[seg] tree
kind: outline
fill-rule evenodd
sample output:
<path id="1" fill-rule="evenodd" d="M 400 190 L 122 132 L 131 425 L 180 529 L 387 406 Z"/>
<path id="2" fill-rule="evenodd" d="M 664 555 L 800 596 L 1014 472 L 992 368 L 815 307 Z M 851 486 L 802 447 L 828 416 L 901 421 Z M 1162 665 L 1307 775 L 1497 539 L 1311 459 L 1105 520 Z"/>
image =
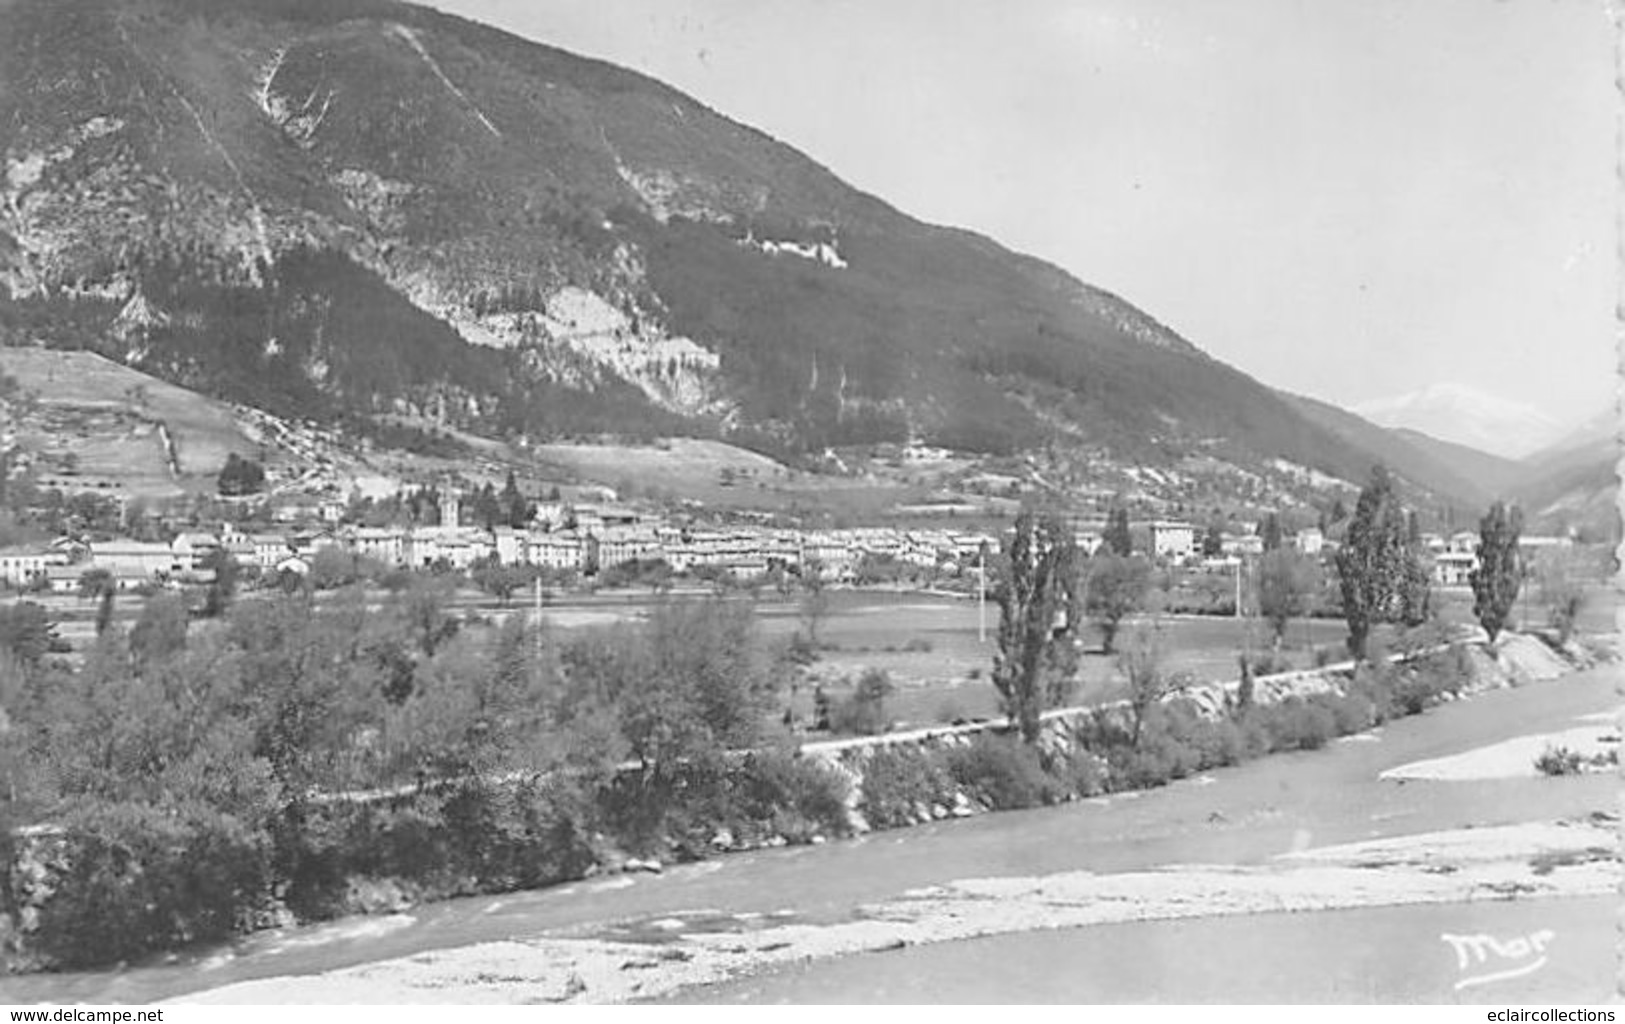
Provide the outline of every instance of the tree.
<path id="1" fill-rule="evenodd" d="M 519 490 L 514 472 L 509 470 L 504 487 L 499 498 L 500 503 L 506 518 L 506 524 L 517 529 L 525 527 L 535 513 L 534 505 L 528 501 Z"/>
<path id="2" fill-rule="evenodd" d="M 1257 596 L 1261 613 L 1273 628 L 1275 648 L 1279 649 L 1290 621 L 1307 613 L 1322 583 L 1318 565 L 1312 559 L 1291 550 L 1277 549 L 1266 553 L 1260 561 L 1256 579 Z"/>
<path id="3" fill-rule="evenodd" d="M 473 493 L 471 513 L 473 518 L 482 528 L 489 530 L 505 521 L 507 513 L 505 507 L 490 483 L 487 482 Z"/>
<path id="4" fill-rule="evenodd" d="M 425 658 L 433 658 L 442 645 L 457 635 L 462 623 L 447 609 L 455 595 L 455 585 L 448 580 L 432 577 L 415 577 L 398 600 L 399 613 L 418 649 Z"/>
<path id="5" fill-rule="evenodd" d="M 1281 549 L 1283 539 L 1282 528 L 1277 513 L 1271 512 L 1266 517 L 1262 525 L 1261 533 L 1263 550 L 1267 553 Z"/>
<path id="6" fill-rule="evenodd" d="M 33 601 L 20 601 L 8 607 L 0 608 L 0 650 L 7 652 L 25 667 L 37 665 L 44 655 L 58 649 L 61 644 L 56 632 L 56 626 L 43 606 Z"/>
<path id="7" fill-rule="evenodd" d="M 114 589 L 115 584 L 111 572 L 105 568 L 90 568 L 81 573 L 78 584 L 78 596 L 83 600 L 95 600 L 101 597 L 105 592 Z"/>
<path id="8" fill-rule="evenodd" d="M 830 599 L 826 587 L 822 562 L 816 558 L 809 558 L 802 565 L 800 575 L 801 584 L 804 592 L 799 605 L 798 612 L 803 634 L 811 648 L 816 651 L 819 644 L 819 633 L 821 626 L 829 611 Z"/>
<path id="9" fill-rule="evenodd" d="M 885 732 L 888 724 L 885 708 L 885 700 L 896 691 L 887 671 L 868 667 L 859 679 L 852 695 L 833 707 L 831 721 L 834 731 L 851 735 L 877 735 Z"/>
<path id="10" fill-rule="evenodd" d="M 1523 568 L 1519 550 L 1519 542 L 1522 526 L 1522 512 L 1516 505 L 1508 509 L 1504 502 L 1496 501 L 1479 523 L 1478 565 L 1470 572 L 1469 579 L 1474 595 L 1474 613 L 1492 643 L 1506 624 L 1516 601 L 1522 580 Z"/>
<path id="11" fill-rule="evenodd" d="M 102 636 L 112 624 L 114 612 L 114 604 L 117 587 L 111 572 L 104 568 L 91 568 L 82 573 L 79 580 L 78 591 L 80 598 L 99 601 L 95 623 L 96 636 Z"/>
<path id="12" fill-rule="evenodd" d="M 1059 704 L 1074 686 L 1077 657 L 1076 631 L 1083 612 L 1077 589 L 1079 575 L 1077 549 L 1073 530 L 1056 514 L 1040 517 L 1029 508 L 1018 517 L 1007 563 L 1007 570 L 995 593 L 1002 614 L 997 636 L 998 648 L 992 677 L 1008 716 L 1017 722 L 1024 740 L 1032 744 L 1038 739 L 1041 711 Z"/>
<path id="13" fill-rule="evenodd" d="M 1108 516 L 1108 521 L 1102 538 L 1104 548 L 1111 554 L 1121 557 L 1129 557 L 1134 549 L 1127 510 L 1121 507 L 1113 509 Z"/>
<path id="14" fill-rule="evenodd" d="M 1092 559 L 1088 568 L 1086 610 L 1103 634 L 1103 651 L 1110 655 L 1119 628 L 1125 618 L 1144 607 L 1150 589 L 1150 565 L 1142 558 L 1107 554 Z"/>
<path id="15" fill-rule="evenodd" d="M 224 466 L 220 472 L 217 481 L 218 492 L 224 496 L 241 496 L 258 493 L 264 488 L 265 480 L 264 468 L 257 461 L 242 458 L 235 453 L 230 453 Z"/>
<path id="16" fill-rule="evenodd" d="M 1393 489 L 1393 481 L 1386 468 L 1379 464 L 1373 468 L 1369 482 L 1360 495 L 1345 538 L 1335 557 L 1344 613 L 1349 626 L 1348 648 L 1356 658 L 1363 658 L 1371 629 L 1376 623 L 1412 620 L 1426 607 L 1426 575 L 1422 575 L 1420 594 L 1416 586 L 1421 569 L 1418 554 L 1409 542 L 1406 516 Z"/>
<path id="17" fill-rule="evenodd" d="M 1583 581 L 1575 557 L 1569 551 L 1546 551 L 1541 554 L 1536 566 L 1536 572 L 1541 600 L 1546 606 L 1550 625 L 1557 630 L 1561 641 L 1566 642 L 1572 635 L 1580 612 L 1585 605 L 1586 595 Z"/>
<path id="18" fill-rule="evenodd" d="M 208 551 L 198 563 L 200 569 L 212 572 L 212 578 L 206 591 L 202 616 L 209 618 L 221 617 L 235 596 L 241 567 L 233 555 L 221 547 Z"/>
<path id="19" fill-rule="evenodd" d="M 308 583 L 317 591 L 326 591 L 349 585 L 360 578 L 360 558 L 354 553 L 339 545 L 327 545 L 314 552 L 309 561 Z"/>
<path id="20" fill-rule="evenodd" d="M 1221 528 L 1219 523 L 1215 521 L 1209 525 L 1202 539 L 1201 552 L 1204 557 L 1211 558 L 1220 556 L 1223 552 L 1223 541 Z"/>
<path id="21" fill-rule="evenodd" d="M 1138 750 L 1143 733 L 1143 727 L 1151 709 L 1167 695 L 1182 686 L 1184 682 L 1172 678 L 1164 673 L 1160 626 L 1154 625 L 1150 628 L 1139 627 L 1134 631 L 1127 648 L 1118 655 L 1117 664 L 1127 684 L 1128 699 L 1132 720 L 1131 745 Z"/>
<path id="22" fill-rule="evenodd" d="M 178 595 L 162 594 L 148 600 L 129 636 L 130 649 L 139 665 L 148 666 L 164 661 L 185 650 L 187 638 L 187 614 L 184 602 Z"/>
<path id="23" fill-rule="evenodd" d="M 508 607 L 514 593 L 534 580 L 534 571 L 528 566 L 504 565 L 493 555 L 470 568 L 470 579 L 483 591 L 497 598 L 504 607 Z"/>

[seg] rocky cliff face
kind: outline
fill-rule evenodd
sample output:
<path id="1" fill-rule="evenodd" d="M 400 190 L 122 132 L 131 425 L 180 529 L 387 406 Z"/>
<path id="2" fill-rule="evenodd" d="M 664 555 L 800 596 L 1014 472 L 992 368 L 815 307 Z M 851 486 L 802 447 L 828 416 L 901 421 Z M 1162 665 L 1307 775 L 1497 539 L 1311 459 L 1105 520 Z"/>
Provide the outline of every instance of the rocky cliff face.
<path id="1" fill-rule="evenodd" d="M 1121 300 L 976 235 L 924 225 L 845 185 L 810 159 L 648 78 L 394 0 L 12 0 L 0 9 L 0 324 L 11 340 L 91 347 L 175 381 L 280 412 L 360 422 L 380 413 L 430 413 L 491 434 L 704 432 L 787 452 L 850 443 L 915 440 L 982 451 L 1010 451 L 1059 439 L 1140 452 L 1195 445 L 1277 457 L 1362 479 L 1368 455 Z"/>

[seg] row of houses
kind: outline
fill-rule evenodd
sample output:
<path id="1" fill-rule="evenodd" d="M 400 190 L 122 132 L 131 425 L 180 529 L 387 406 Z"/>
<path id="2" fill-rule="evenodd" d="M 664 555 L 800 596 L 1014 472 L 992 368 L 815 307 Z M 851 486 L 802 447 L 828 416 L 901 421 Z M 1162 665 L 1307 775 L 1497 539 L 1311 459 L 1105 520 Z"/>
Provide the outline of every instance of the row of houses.
<path id="1" fill-rule="evenodd" d="M 216 532 L 184 531 L 168 544 L 118 539 L 78 546 L 64 539 L 37 547 L 0 549 L 0 581 L 18 589 L 43 583 L 53 590 L 72 591 L 88 569 L 106 570 L 120 589 L 146 585 L 155 580 L 201 578 L 211 552 L 223 551 L 241 564 L 269 573 L 309 571 L 310 562 L 323 548 L 334 547 L 392 566 L 421 569 L 443 564 L 461 570 L 492 559 L 504 565 L 530 565 L 557 571 L 589 574 L 637 561 L 663 560 L 679 573 L 709 567 L 745 578 L 761 577 L 775 565 L 797 570 L 815 562 L 830 580 L 851 580 L 865 557 L 954 571 L 1000 549 L 999 538 L 975 531 L 884 527 L 818 530 L 775 529 L 764 526 L 680 526 L 620 506 L 543 504 L 530 528 L 462 526 L 456 496 L 442 501 L 441 525 L 406 527 L 327 526 L 248 533 L 226 525 Z M 1432 558 L 1435 581 L 1442 586 L 1465 586 L 1476 563 L 1477 533 L 1465 530 L 1447 537 L 1425 533 L 1421 539 Z M 1148 523 L 1150 556 L 1170 563 L 1191 563 L 1200 557 L 1202 530 L 1190 523 L 1170 520 Z M 1254 532 L 1221 535 L 1222 558 L 1205 560 L 1211 568 L 1263 553 L 1263 538 Z M 1336 543 L 1312 526 L 1287 537 L 1286 544 L 1308 556 L 1320 557 L 1334 549 Z M 1072 523 L 1078 546 L 1091 556 L 1103 545 L 1105 524 L 1096 520 Z M 1520 541 L 1526 553 L 1572 543 L 1566 538 L 1529 536 Z"/>
<path id="2" fill-rule="evenodd" d="M 1436 534 L 1423 534 L 1421 540 L 1432 559 L 1433 579 L 1436 584 L 1447 587 L 1470 587 L 1472 573 L 1478 566 L 1479 533 L 1472 531 L 1460 531 L 1447 538 Z M 1531 535 L 1519 537 L 1520 556 L 1528 563 L 1540 557 L 1543 552 L 1568 550 L 1574 545 L 1572 539 L 1567 537 Z"/>
<path id="3" fill-rule="evenodd" d="M 663 560 L 680 573 L 707 566 L 745 578 L 764 576 L 774 564 L 794 569 L 816 562 L 831 580 L 851 579 L 864 557 L 888 558 L 917 566 L 957 568 L 986 547 L 997 552 L 998 540 L 987 535 L 947 530 L 905 530 L 884 528 L 800 531 L 752 527 L 690 528 L 618 518 L 591 520 L 585 529 L 578 517 L 572 526 L 552 529 L 479 528 L 454 525 L 245 533 L 227 527 L 217 533 L 187 532 L 167 544 L 118 539 L 78 546 L 63 540 L 42 546 L 0 550 L 0 581 L 19 589 L 43 583 L 55 591 L 74 591 L 87 570 L 105 570 L 120 590 L 147 585 L 156 580 L 201 579 L 211 552 L 223 551 L 239 563 L 269 573 L 309 571 L 311 560 L 325 548 L 335 547 L 392 566 L 414 569 L 445 565 L 461 571 L 494 558 L 498 563 L 588 574 L 635 561 Z"/>

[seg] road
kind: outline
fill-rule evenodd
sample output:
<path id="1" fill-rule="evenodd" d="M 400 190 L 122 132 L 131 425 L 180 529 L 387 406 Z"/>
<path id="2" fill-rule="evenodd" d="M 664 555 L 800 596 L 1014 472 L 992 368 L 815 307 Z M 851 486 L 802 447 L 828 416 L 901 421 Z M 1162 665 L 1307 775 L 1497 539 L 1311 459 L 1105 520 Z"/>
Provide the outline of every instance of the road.
<path id="1" fill-rule="evenodd" d="M 1617 810 L 1617 779 L 1604 775 L 1469 782 L 1379 781 L 1383 769 L 1478 747 L 1518 735 L 1569 728 L 1579 717 L 1615 708 L 1617 669 L 1609 667 L 1458 702 L 1386 726 L 1373 738 L 1339 742 L 1321 751 L 1278 756 L 1129 798 L 983 816 L 823 845 L 741 854 L 655 874 L 604 878 L 543 891 L 450 901 L 388 919 L 352 920 L 249 937 L 233 946 L 118 971 L 5 980 L 6 997 L 26 1001 L 147 1002 L 253 979 L 307 974 L 478 943 L 547 935 L 622 936 L 664 919 L 779 913 L 779 920 L 818 924 L 850 921 L 860 906 L 956 879 L 1088 871 L 1108 874 L 1174 864 L 1259 865 L 1289 850 L 1456 828 L 1583 817 Z M 1547 964 L 1518 984 L 1487 983 L 1464 991 L 1468 1000 L 1561 990 L 1575 998 L 1602 998 L 1612 978 L 1595 950 L 1614 927 L 1608 901 L 1547 899 L 1485 905 L 1412 907 L 1128 924 L 995 937 L 836 960 L 691 993 L 689 998 L 810 1001 L 961 1000 L 1228 1000 L 1270 996 L 1317 1000 L 1456 1000 L 1457 958 L 1444 934 L 1490 934 L 1502 940 L 1547 929 L 1555 932 Z M 999 970 L 971 971 L 967 965 L 992 962 Z"/>

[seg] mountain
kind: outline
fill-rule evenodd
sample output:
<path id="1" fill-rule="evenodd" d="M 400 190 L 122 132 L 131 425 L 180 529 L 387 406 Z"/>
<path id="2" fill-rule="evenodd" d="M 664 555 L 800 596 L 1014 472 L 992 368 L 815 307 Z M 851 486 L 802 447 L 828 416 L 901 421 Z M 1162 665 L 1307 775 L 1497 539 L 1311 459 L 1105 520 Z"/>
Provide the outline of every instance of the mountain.
<path id="1" fill-rule="evenodd" d="M 789 457 L 844 445 L 909 441 L 998 454 L 1059 443 L 1141 460 L 1175 460 L 1192 451 L 1238 461 L 1280 459 L 1346 480 L 1364 480 L 1373 452 L 1194 346 L 1128 302 L 976 234 L 924 224 L 845 184 L 813 160 L 647 77 L 397 0 L 4 0 L 0 15 L 0 341 L 87 349 L 217 398 L 367 434 L 402 416 L 521 443 L 584 435 L 717 437 Z"/>
<path id="2" fill-rule="evenodd" d="M 1382 426 L 1414 430 L 1441 440 L 1516 460 L 1556 441 L 1564 432 L 1563 425 L 1533 407 L 1494 396 L 1458 383 L 1436 383 L 1412 393 L 1356 404 L 1351 411 Z"/>
<path id="3" fill-rule="evenodd" d="M 1501 486 L 1501 473 L 1517 475 L 1517 464 L 1510 462 L 1493 474 L 1485 474 L 1483 463 L 1495 457 L 1443 443 L 1413 432 L 1384 428 L 1332 404 L 1304 396 L 1281 392 L 1282 397 L 1309 420 L 1365 451 L 1403 477 L 1422 484 L 1438 495 L 1452 500 L 1467 510 L 1486 505 Z"/>
<path id="4" fill-rule="evenodd" d="M 1621 531 L 1617 497 L 1619 488 L 1618 465 L 1621 456 L 1619 415 L 1611 408 L 1598 414 L 1555 443 L 1525 458 L 1520 464 L 1521 474 L 1512 494 L 1524 508 L 1533 528 L 1546 532 L 1577 531 L 1594 538 L 1617 541 Z"/>
<path id="5" fill-rule="evenodd" d="M 1442 440 L 1420 431 L 1401 427 L 1391 431 L 1413 448 L 1425 453 L 1437 462 L 1451 467 L 1454 472 L 1472 481 L 1487 502 L 1497 498 L 1505 498 L 1527 472 L 1521 462 L 1488 453 L 1477 448 Z"/>

